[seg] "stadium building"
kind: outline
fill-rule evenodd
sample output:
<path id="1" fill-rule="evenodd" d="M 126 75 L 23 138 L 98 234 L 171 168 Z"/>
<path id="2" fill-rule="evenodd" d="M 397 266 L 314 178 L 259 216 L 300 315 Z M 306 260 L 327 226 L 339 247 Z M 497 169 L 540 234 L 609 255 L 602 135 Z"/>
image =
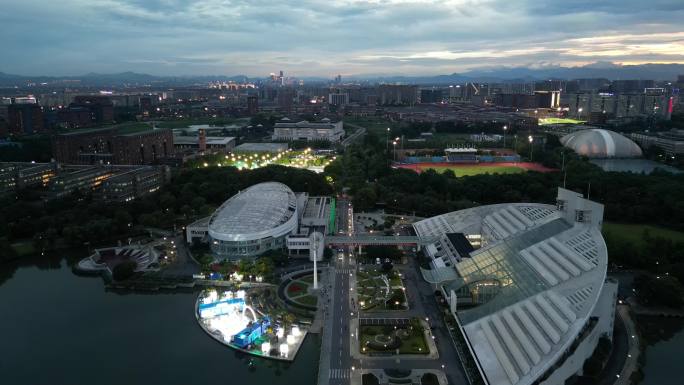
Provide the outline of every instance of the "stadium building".
<path id="1" fill-rule="evenodd" d="M 413 225 L 418 236 L 438 239 L 424 250 L 432 258 L 431 269 L 422 269 L 423 277 L 443 294 L 463 336 L 465 356 L 469 354 L 477 370 L 472 373 L 481 377 L 486 385 L 562 384 L 573 375 L 582 373 L 584 361 L 591 356 L 601 337 L 612 339 L 617 283 L 606 278 L 607 250 L 601 233 L 603 206 L 569 190 L 559 189 L 556 205 L 524 203 L 490 205 L 453 212 L 423 220 Z"/>
<path id="2" fill-rule="evenodd" d="M 592 158 L 637 158 L 642 156 L 642 150 L 634 141 L 620 134 L 613 131 L 602 129 L 589 129 L 571 133 L 562 137 L 560 140 L 564 146 L 571 149 L 580 155 Z"/>
<path id="3" fill-rule="evenodd" d="M 204 218 L 187 226 L 186 237 L 189 243 L 196 241 L 209 242 L 212 250 L 219 258 L 230 259 L 254 258 L 270 250 L 283 249 L 287 248 L 291 255 L 300 255 L 321 260 L 323 256 L 323 234 L 334 230 L 335 205 L 334 198 L 322 196 L 312 197 L 305 193 L 295 193 L 286 185 L 276 182 L 265 182 L 250 187 L 236 194 L 221 205 L 210 217 Z"/>

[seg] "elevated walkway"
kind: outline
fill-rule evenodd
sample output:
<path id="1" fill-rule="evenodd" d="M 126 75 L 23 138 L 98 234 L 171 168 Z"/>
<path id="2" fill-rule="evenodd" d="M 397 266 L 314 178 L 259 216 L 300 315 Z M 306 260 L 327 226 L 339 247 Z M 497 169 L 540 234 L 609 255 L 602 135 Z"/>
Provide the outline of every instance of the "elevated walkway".
<path id="1" fill-rule="evenodd" d="M 347 235 L 325 236 L 325 244 L 338 246 L 347 245 L 420 245 L 420 246 L 434 243 L 439 240 L 439 237 L 400 236 L 368 235 L 365 234 L 361 235 Z"/>

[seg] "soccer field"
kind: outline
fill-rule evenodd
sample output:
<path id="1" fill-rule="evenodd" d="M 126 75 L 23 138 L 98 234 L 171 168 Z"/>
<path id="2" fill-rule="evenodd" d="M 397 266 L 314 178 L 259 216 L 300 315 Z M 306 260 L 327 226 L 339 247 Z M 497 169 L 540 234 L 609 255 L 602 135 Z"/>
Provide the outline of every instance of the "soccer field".
<path id="1" fill-rule="evenodd" d="M 585 121 L 567 118 L 540 118 L 539 121 L 539 125 L 561 124 L 578 124 L 585 123 Z"/>
<path id="2" fill-rule="evenodd" d="M 458 177 L 469 176 L 484 174 L 511 174 L 522 173 L 531 170 L 541 172 L 550 172 L 555 170 L 544 167 L 541 164 L 524 162 L 518 163 L 505 163 L 483 164 L 457 164 L 433 163 L 401 164 L 396 167 L 410 169 L 420 173 L 425 170 L 432 169 L 440 173 L 450 170 Z"/>
<path id="3" fill-rule="evenodd" d="M 483 174 L 512 174 L 525 172 L 526 170 L 522 168 L 511 166 L 493 166 L 489 167 L 475 166 L 438 166 L 434 167 L 427 167 L 422 169 L 424 170 L 429 168 L 441 173 L 451 169 L 457 177 L 478 175 Z"/>

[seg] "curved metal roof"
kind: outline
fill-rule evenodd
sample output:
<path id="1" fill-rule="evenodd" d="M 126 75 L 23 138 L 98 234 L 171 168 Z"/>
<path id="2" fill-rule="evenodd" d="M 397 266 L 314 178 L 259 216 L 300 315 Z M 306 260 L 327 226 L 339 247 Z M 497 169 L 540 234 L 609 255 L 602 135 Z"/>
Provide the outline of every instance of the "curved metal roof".
<path id="1" fill-rule="evenodd" d="M 601 129 L 589 129 L 576 132 L 563 136 L 560 140 L 563 145 L 573 150 L 577 153 L 581 155 L 593 158 L 630 158 L 642 156 L 642 151 L 638 145 L 630 139 L 618 133 L 612 131 Z"/>
<path id="2" fill-rule="evenodd" d="M 294 192 L 286 185 L 276 182 L 266 182 L 252 186 L 245 190 L 238 193 L 222 204 L 211 217 L 208 228 L 209 235 L 214 239 L 226 241 L 243 241 L 261 239 L 269 236 L 276 237 L 283 235 L 293 230 L 297 224 L 297 201 Z"/>
<path id="3" fill-rule="evenodd" d="M 474 301 L 478 306 L 458 310 L 456 314 L 463 331 L 488 383 L 500 385 L 528 385 L 534 382 L 555 363 L 582 332 L 588 323 L 603 287 L 607 269 L 607 250 L 598 225 L 589 223 L 570 223 L 555 206 L 536 204 L 499 204 L 468 209 L 433 217 L 414 224 L 417 233 L 435 235 L 453 231 L 482 234 L 483 246 L 453 266 L 422 272 L 428 282 L 440 282 L 446 291 L 456 293 L 464 287 L 488 279 L 499 281 L 501 286 L 485 296 L 482 301 Z M 454 269 L 458 278 L 450 281 L 445 269 Z"/>

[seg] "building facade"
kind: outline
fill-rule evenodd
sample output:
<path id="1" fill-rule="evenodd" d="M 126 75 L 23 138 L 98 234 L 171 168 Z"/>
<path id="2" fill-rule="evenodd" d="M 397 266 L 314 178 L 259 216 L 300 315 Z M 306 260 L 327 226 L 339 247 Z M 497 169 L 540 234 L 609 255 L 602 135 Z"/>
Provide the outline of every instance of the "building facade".
<path id="1" fill-rule="evenodd" d="M 588 200 L 572 191 L 559 188 L 556 205 L 525 203 L 488 205 L 449 213 L 417 222 L 413 226 L 419 236 L 440 239 L 425 250 L 432 259 L 431 269 L 422 269 L 423 277 L 443 293 L 463 337 L 465 353 L 476 368 L 470 374 L 479 376 L 486 385 L 500 385 L 563 384 L 571 376 L 582 373 L 584 363 L 593 353 L 600 338 L 611 339 L 617 299 L 617 283 L 607 278 L 607 249 L 601 233 L 603 217 L 603 205 Z M 472 248 L 455 247 L 466 239 Z M 456 238 L 447 234 L 462 234 Z"/>
<path id="2" fill-rule="evenodd" d="M 343 122 L 339 121 L 334 123 L 327 119 L 323 119 L 319 122 L 307 122 L 309 121 L 292 122 L 285 118 L 275 124 L 273 138 L 273 140 L 285 140 L 292 141 L 296 140 L 337 142 L 341 141 L 344 136 Z"/>
<path id="3" fill-rule="evenodd" d="M 163 159 L 172 157 L 174 153 L 173 136 L 171 129 L 156 129 L 146 130 L 130 133 L 119 133 L 116 127 L 98 129 L 84 130 L 61 134 L 54 136 L 52 142 L 54 156 L 58 162 L 74 164 L 94 164 L 98 163 L 109 164 L 136 165 L 153 164 Z"/>

